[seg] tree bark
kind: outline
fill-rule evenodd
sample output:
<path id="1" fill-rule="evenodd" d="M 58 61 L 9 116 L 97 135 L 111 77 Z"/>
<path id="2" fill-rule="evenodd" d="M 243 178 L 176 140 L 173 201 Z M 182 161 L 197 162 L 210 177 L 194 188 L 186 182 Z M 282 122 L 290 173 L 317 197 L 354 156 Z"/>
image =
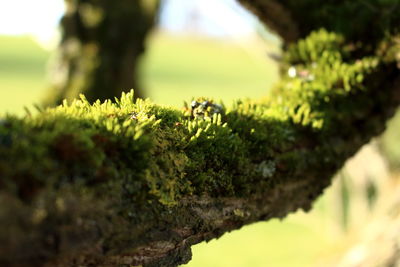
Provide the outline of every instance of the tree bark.
<path id="1" fill-rule="evenodd" d="M 52 86 L 45 102 L 50 105 L 59 104 L 65 99 L 71 100 L 77 97 L 80 93 L 84 93 L 89 101 L 111 99 L 122 94 L 121 92 L 135 89 L 136 97 L 141 97 L 145 95 L 138 76 L 138 70 L 141 56 L 145 49 L 146 38 L 154 25 L 158 10 L 158 0 L 147 1 L 137 0 L 105 1 L 81 0 L 66 0 L 66 12 L 61 21 L 62 39 L 54 66 L 52 70 Z"/>
<path id="2" fill-rule="evenodd" d="M 237 0 L 241 3 L 256 15 L 268 27 L 279 35 L 286 44 L 294 43 L 299 38 L 304 38 L 313 30 L 321 28 L 334 32 L 343 34 L 349 42 L 353 42 L 353 45 L 359 48 L 358 52 L 363 55 L 372 53 L 375 47 L 386 34 L 384 29 L 392 29 L 396 28 L 400 18 L 399 6 L 397 0 L 383 1 L 362 1 L 340 0 L 329 0 L 322 3 L 317 1 L 275 0 Z M 360 43 L 369 44 L 368 46 L 360 46 Z M 371 23 L 372 17 L 376 23 Z M 356 21 L 358 23 L 350 23 Z"/>

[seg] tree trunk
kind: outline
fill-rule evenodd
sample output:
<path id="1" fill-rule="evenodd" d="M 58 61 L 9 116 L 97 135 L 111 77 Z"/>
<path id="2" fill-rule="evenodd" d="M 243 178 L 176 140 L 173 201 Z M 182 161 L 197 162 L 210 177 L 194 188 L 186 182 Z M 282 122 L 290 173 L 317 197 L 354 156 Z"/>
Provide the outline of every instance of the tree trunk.
<path id="1" fill-rule="evenodd" d="M 66 12 L 61 21 L 62 33 L 62 38 L 52 75 L 52 81 L 53 85 L 45 103 L 52 105 L 61 103 L 63 99 L 71 100 L 77 97 L 80 93 L 84 93 L 89 101 L 112 99 L 123 92 L 134 89 L 136 97 L 143 97 L 144 95 L 138 74 L 140 59 L 144 51 L 146 38 L 153 26 L 158 9 L 158 0 L 126 0 L 112 1 L 102 0 L 98 1 L 88 0 L 66 0 Z"/>

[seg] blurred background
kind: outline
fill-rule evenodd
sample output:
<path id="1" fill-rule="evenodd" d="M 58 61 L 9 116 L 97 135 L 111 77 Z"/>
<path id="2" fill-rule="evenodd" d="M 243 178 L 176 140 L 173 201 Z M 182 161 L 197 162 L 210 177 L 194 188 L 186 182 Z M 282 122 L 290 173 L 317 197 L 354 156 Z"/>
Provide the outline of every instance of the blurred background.
<path id="1" fill-rule="evenodd" d="M 188 101 L 197 96 L 205 96 L 220 99 L 227 105 L 240 98 L 262 98 L 279 78 L 277 62 L 280 50 L 280 39 L 258 23 L 257 19 L 233 0 L 162 0 L 159 6 L 154 27 L 147 33 L 144 44 L 145 52 L 140 58 L 137 73 L 145 96 L 160 104 L 182 107 L 184 101 Z M 362 252 L 351 247 L 360 242 L 369 221 L 373 221 L 390 205 L 398 187 L 397 173 L 400 167 L 400 114 L 389 123 L 387 131 L 362 149 L 337 175 L 333 184 L 315 204 L 313 210 L 308 213 L 298 212 L 289 216 L 283 221 L 274 220 L 250 225 L 205 244 L 193 246 L 193 260 L 185 266 L 233 267 L 238 266 L 254 267 L 259 266 L 333 266 L 339 262 L 356 262 Z M 0 0 L 0 116 L 8 113 L 24 115 L 24 107 L 30 108 L 34 103 L 41 104 L 54 80 L 54 69 L 59 63 L 58 45 L 64 38 L 59 24 L 65 10 L 64 0 L 16 0 L 12 1 Z"/>

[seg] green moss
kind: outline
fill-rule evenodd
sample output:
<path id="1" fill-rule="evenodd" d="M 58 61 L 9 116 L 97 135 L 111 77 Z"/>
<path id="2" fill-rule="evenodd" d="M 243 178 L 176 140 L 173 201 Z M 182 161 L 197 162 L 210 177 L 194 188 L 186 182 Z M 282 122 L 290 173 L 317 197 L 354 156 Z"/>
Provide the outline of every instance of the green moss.
<path id="1" fill-rule="evenodd" d="M 297 179 L 312 166 L 317 165 L 322 157 L 324 164 L 340 165 L 365 140 L 381 129 L 382 125 L 367 117 L 370 112 L 389 100 L 387 96 L 378 91 L 385 83 L 385 79 L 396 71 L 391 61 L 382 62 L 374 55 L 362 58 L 351 58 L 343 35 L 320 30 L 313 33 L 307 38 L 289 47 L 285 55 L 284 75 L 271 96 L 263 102 L 240 101 L 223 112 L 208 112 L 209 116 L 190 116 L 193 112 L 157 106 L 148 100 L 134 100 L 133 91 L 114 101 L 96 102 L 92 105 L 84 97 L 51 109 L 42 110 L 36 115 L 23 118 L 6 117 L 0 125 L 0 188 L 18 195 L 21 199 L 28 200 L 47 187 L 59 187 L 66 183 L 78 183 L 90 188 L 103 188 L 105 192 L 120 185 L 126 203 L 145 203 L 155 200 L 166 206 L 173 206 L 184 196 L 192 195 L 231 196 L 244 196 L 256 193 L 285 179 Z M 360 133 L 352 124 L 361 120 L 369 120 Z"/>

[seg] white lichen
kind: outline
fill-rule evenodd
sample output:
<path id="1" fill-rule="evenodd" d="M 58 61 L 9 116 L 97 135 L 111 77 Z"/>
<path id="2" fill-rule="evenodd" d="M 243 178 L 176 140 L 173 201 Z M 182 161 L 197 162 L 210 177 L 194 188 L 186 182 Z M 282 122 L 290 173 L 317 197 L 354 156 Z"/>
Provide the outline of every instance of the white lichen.
<path id="1" fill-rule="evenodd" d="M 274 161 L 262 161 L 258 166 L 258 170 L 261 174 L 263 178 L 271 178 L 274 174 L 276 170 L 276 165 Z"/>

